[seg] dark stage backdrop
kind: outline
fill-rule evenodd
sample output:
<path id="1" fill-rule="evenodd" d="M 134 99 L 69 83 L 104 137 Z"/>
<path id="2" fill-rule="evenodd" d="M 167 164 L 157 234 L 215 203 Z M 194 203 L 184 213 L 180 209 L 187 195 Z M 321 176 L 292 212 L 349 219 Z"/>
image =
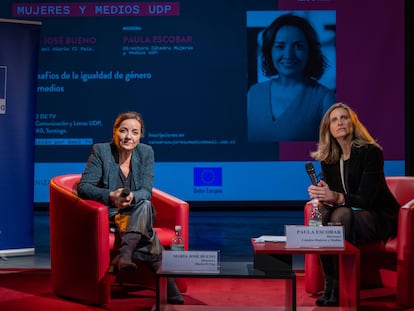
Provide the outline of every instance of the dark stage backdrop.
<path id="1" fill-rule="evenodd" d="M 38 76 L 38 106 L 34 117 L 36 122 L 35 191 L 34 202 L 48 202 L 48 185 L 51 177 L 61 174 L 82 172 L 93 143 L 111 140 L 113 119 L 120 113 L 129 110 L 141 112 L 146 123 L 147 132 L 143 141 L 153 146 L 156 155 L 155 186 L 189 201 L 198 202 L 253 202 L 259 203 L 300 201 L 308 198 L 306 190 L 309 183 L 304 166 L 317 142 L 273 142 L 255 143 L 247 141 L 247 92 L 250 85 L 263 79 L 257 61 L 257 34 L 277 16 L 285 12 L 296 13 L 307 18 L 316 29 L 329 62 L 329 69 L 321 81 L 336 92 L 337 100 L 344 101 L 353 107 L 384 149 L 386 175 L 404 175 L 405 166 L 404 73 L 404 0 L 330 0 L 326 1 L 268 0 L 153 1 L 149 2 L 135 1 L 113 2 L 92 1 L 76 2 L 15 1 L 3 0 L 0 5 L 0 14 L 4 17 L 42 21 L 39 71 Z"/>

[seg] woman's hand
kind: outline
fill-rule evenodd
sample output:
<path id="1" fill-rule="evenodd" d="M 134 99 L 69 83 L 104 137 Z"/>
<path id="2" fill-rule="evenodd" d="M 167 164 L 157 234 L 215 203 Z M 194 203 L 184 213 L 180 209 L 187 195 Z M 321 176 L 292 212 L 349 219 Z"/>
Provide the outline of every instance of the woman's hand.
<path id="1" fill-rule="evenodd" d="M 319 181 L 317 185 L 310 185 L 308 189 L 308 191 L 310 198 L 320 200 L 318 201 L 323 201 L 335 203 L 338 199 L 338 193 L 330 189 L 328 184 L 324 181 L 323 180 Z"/>
<path id="2" fill-rule="evenodd" d="M 124 188 L 119 188 L 109 193 L 111 194 L 109 194 L 110 199 L 118 209 L 123 209 L 131 205 L 132 202 L 134 198 L 133 192 L 131 192 L 126 196 L 123 195 L 123 192 Z"/>

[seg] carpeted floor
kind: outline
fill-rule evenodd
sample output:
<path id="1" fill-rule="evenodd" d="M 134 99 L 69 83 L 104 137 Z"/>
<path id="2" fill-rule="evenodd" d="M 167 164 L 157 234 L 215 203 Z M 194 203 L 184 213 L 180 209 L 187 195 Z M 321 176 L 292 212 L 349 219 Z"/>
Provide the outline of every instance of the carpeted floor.
<path id="1" fill-rule="evenodd" d="M 103 308 L 88 306 L 56 297 L 51 288 L 49 269 L 2 269 L 0 273 L 0 310 L 4 311 L 25 310 L 37 311 L 50 310 L 66 311 L 73 310 L 88 311 L 97 310 L 130 311 L 149 311 L 153 308 L 155 301 L 155 294 L 154 290 L 130 287 L 124 288 L 113 288 L 110 303 Z M 186 306 L 211 306 L 211 310 L 219 310 L 219 306 L 257 306 L 256 310 L 266 306 L 283 306 L 284 298 L 284 280 L 251 280 L 229 279 L 188 279 L 188 291 L 185 295 Z M 392 296 L 371 298 L 367 295 L 362 294 L 361 305 L 361 311 L 399 311 L 404 309 L 397 307 Z M 314 304 L 315 298 L 306 294 L 303 288 L 303 276 L 299 273 L 297 277 L 297 300 L 298 310 L 317 310 L 328 311 L 328 308 L 316 308 Z M 339 310 L 339 308 L 333 308 L 330 310 Z M 239 307 L 234 310 L 241 310 Z"/>

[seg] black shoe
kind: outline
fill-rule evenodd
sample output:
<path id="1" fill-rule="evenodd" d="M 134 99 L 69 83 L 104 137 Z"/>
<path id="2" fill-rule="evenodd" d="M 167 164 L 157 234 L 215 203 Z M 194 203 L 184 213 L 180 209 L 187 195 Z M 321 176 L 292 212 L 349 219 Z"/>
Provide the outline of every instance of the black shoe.
<path id="1" fill-rule="evenodd" d="M 180 304 L 184 304 L 184 299 L 181 294 L 173 278 L 168 278 L 167 281 L 167 303 L 170 304 L 175 304 L 179 305 Z"/>
<path id="2" fill-rule="evenodd" d="M 134 272 L 138 271 L 137 270 L 137 265 L 130 260 L 124 260 L 121 258 L 118 263 L 118 267 L 119 271 Z"/>
<path id="3" fill-rule="evenodd" d="M 167 303 L 170 304 L 180 305 L 184 304 L 184 300 L 181 294 L 178 295 L 169 297 L 167 297 Z"/>
<path id="4" fill-rule="evenodd" d="M 317 306 L 325 306 L 326 301 L 327 301 L 331 298 L 332 294 L 332 290 L 324 290 L 324 291 L 321 297 L 318 298 L 315 303 L 316 303 Z"/>
<path id="5" fill-rule="evenodd" d="M 118 254 L 111 262 L 111 264 L 109 268 L 108 273 L 111 274 L 115 275 L 119 273 L 119 266 L 118 266 L 120 255 Z"/>
<path id="6" fill-rule="evenodd" d="M 338 288 L 334 288 L 331 293 L 331 295 L 329 299 L 325 301 L 324 307 L 325 306 L 339 306 L 339 290 Z"/>
<path id="7" fill-rule="evenodd" d="M 123 258 L 121 254 L 118 254 L 112 261 L 110 267 L 108 271 L 108 273 L 116 275 L 117 274 L 122 271 L 131 272 L 136 272 L 137 270 L 137 265 L 128 258 L 128 259 Z"/>

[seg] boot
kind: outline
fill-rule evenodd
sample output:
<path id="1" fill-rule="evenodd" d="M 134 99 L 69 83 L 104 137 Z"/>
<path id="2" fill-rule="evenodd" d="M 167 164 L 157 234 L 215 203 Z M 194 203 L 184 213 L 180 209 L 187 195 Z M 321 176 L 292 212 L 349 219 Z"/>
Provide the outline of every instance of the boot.
<path id="1" fill-rule="evenodd" d="M 339 270 L 338 268 L 339 264 L 338 260 L 339 260 L 338 256 L 334 255 L 320 255 L 321 266 L 324 273 L 325 281 L 324 287 L 324 291 L 321 297 L 316 300 L 316 305 L 321 306 L 339 306 L 339 285 L 338 280 Z"/>
<path id="2" fill-rule="evenodd" d="M 330 298 L 325 301 L 324 305 L 327 306 L 339 306 L 339 291 L 338 280 L 333 280 L 333 289 L 332 287 Z"/>
<path id="3" fill-rule="evenodd" d="M 333 289 L 333 278 L 329 276 L 325 276 L 324 289 L 322 296 L 317 299 L 316 301 L 316 305 L 319 306 L 324 306 L 326 302 L 327 301 L 331 298 Z"/>
<path id="4" fill-rule="evenodd" d="M 170 304 L 184 304 L 184 300 L 173 278 L 168 278 L 167 281 L 167 303 Z"/>
<path id="5" fill-rule="evenodd" d="M 167 303 L 170 304 L 184 304 L 184 299 L 177 286 L 174 278 L 167 278 Z M 154 273 L 156 273 L 160 267 L 161 265 L 161 256 L 159 259 L 150 263 L 151 268 Z"/>
<path id="6" fill-rule="evenodd" d="M 136 263 L 132 262 L 132 255 L 139 241 L 140 241 L 141 235 L 137 233 L 133 233 L 129 232 L 131 233 L 126 233 L 122 236 L 122 240 L 121 245 L 119 249 L 119 254 L 112 260 L 111 264 L 110 273 L 116 273 L 122 271 L 135 272 L 137 269 Z"/>

